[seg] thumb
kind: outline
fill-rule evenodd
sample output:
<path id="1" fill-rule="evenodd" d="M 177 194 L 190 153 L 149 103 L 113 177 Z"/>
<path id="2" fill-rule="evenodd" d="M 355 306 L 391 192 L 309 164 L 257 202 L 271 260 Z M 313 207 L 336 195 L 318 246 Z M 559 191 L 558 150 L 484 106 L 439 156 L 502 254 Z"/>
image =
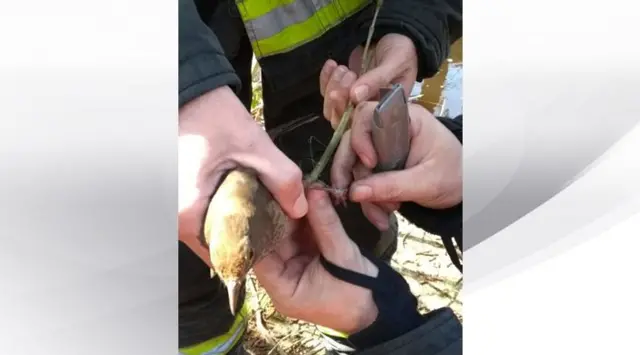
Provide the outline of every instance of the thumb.
<path id="1" fill-rule="evenodd" d="M 376 98 L 381 88 L 394 84 L 396 79 L 400 77 L 405 68 L 402 62 L 403 58 L 392 53 L 376 60 L 377 65 L 366 72 L 354 83 L 351 92 L 351 99 L 356 104 Z"/>
<path id="2" fill-rule="evenodd" d="M 378 173 L 357 181 L 350 187 L 350 197 L 352 201 L 361 203 L 366 202 L 380 203 L 389 202 L 395 202 L 416 201 L 424 198 L 424 184 L 425 176 L 419 166 L 415 166 L 406 170 Z"/>
<path id="3" fill-rule="evenodd" d="M 397 68 L 390 62 L 382 62 L 380 65 L 368 71 L 358 78 L 358 79 L 354 84 L 350 94 L 354 103 L 358 104 L 375 98 L 378 94 L 380 89 L 391 84 L 397 75 Z"/>
<path id="4" fill-rule="evenodd" d="M 351 249 L 352 242 L 348 237 L 343 227 L 340 219 L 332 204 L 331 200 L 325 191 L 318 189 L 309 189 L 308 198 L 309 207 L 307 217 L 313 232 L 314 237 L 320 251 L 325 257 L 340 266 L 342 258 L 341 256 L 343 251 Z"/>
<path id="5" fill-rule="evenodd" d="M 247 150 L 233 153 L 234 160 L 240 165 L 252 168 L 256 170 L 259 176 L 260 180 L 267 188 L 289 217 L 296 219 L 303 217 L 307 212 L 308 205 L 304 195 L 303 179 L 301 169 L 274 145 L 263 130 L 253 137 L 254 137 L 251 147 Z"/>

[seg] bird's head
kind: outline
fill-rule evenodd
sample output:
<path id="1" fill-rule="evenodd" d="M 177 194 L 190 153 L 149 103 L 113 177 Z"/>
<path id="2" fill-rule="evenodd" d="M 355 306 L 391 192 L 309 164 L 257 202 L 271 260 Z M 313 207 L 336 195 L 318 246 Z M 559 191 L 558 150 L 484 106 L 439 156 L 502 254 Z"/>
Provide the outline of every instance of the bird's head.
<path id="1" fill-rule="evenodd" d="M 236 311 L 239 297 L 244 286 L 244 282 L 252 264 L 252 253 L 246 241 L 241 241 L 245 237 L 241 237 L 239 242 L 227 238 L 228 243 L 210 248 L 211 257 L 213 269 L 226 286 L 228 293 L 230 310 L 233 314 Z"/>
<path id="2" fill-rule="evenodd" d="M 212 276 L 214 271 L 223 282 L 227 288 L 229 299 L 230 312 L 235 313 L 237 307 L 238 299 L 244 286 L 244 280 L 252 265 L 253 254 L 248 240 L 249 236 L 249 222 L 250 214 L 244 213 L 240 210 L 235 213 L 231 213 L 221 216 L 218 225 L 219 228 L 215 228 L 216 235 L 210 238 L 209 248 L 210 258 L 213 267 Z"/>

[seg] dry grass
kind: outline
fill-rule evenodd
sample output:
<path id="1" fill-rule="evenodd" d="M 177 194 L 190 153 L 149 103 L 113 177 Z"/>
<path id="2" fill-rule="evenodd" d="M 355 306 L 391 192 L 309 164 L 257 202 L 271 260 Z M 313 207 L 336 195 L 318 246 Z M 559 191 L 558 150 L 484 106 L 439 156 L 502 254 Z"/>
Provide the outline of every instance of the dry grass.
<path id="1" fill-rule="evenodd" d="M 398 248 L 392 260 L 392 266 L 403 275 L 410 286 L 412 292 L 418 299 L 420 312 L 425 313 L 436 308 L 450 306 L 462 321 L 462 301 L 459 296 L 462 285 L 462 275 L 451 262 L 439 237 L 427 233 L 398 215 L 399 225 L 399 239 Z M 245 349 L 251 354 L 258 355 L 284 354 L 301 355 L 324 354 L 317 329 L 313 325 L 285 317 L 275 311 L 267 295 L 251 274 L 247 294 L 250 299 L 254 313 L 249 322 L 248 332 L 244 342 Z M 254 100 L 252 106 L 252 113 L 258 122 L 263 123 L 260 75 L 260 69 L 254 61 Z M 460 78 L 454 78 L 457 83 L 446 83 L 442 86 L 445 91 L 448 85 L 459 85 Z"/>

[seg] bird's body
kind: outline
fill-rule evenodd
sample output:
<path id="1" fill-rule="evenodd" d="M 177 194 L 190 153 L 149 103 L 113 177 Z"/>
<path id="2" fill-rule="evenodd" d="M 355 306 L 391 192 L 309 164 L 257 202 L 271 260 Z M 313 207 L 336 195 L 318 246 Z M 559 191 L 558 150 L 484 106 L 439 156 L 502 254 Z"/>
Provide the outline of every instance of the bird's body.
<path id="1" fill-rule="evenodd" d="M 204 228 L 204 237 L 209 248 L 211 261 L 213 266 L 212 277 L 216 272 L 228 289 L 231 312 L 235 312 L 237 299 L 246 276 L 252 266 L 263 257 L 272 252 L 280 241 L 294 231 L 294 222 L 286 215 L 272 195 L 260 181 L 256 173 L 249 169 L 239 168 L 228 173 L 217 190 L 211 201 L 206 214 Z"/>

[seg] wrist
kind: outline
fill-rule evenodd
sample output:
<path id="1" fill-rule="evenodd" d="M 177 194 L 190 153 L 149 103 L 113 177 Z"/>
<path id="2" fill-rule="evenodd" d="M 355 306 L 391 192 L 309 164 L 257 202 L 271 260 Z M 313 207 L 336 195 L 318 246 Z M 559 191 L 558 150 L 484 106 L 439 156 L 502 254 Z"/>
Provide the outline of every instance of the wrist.
<path id="1" fill-rule="evenodd" d="M 236 143 L 245 143 L 253 138 L 252 133 L 260 128 L 229 86 L 224 86 L 208 92 L 196 98 L 183 106 L 179 111 L 179 137 L 199 137 L 203 139 L 209 144 L 220 146 L 223 142 Z"/>
<path id="2" fill-rule="evenodd" d="M 355 328 L 353 332 L 348 333 L 348 340 L 352 347 L 359 349 L 369 348 L 393 339 L 414 329 L 422 323 L 422 318 L 417 309 L 417 300 L 410 290 L 409 286 L 401 275 L 394 270 L 387 264 L 363 251 L 363 255 L 377 268 L 377 276 L 367 275 L 340 267 L 323 258 L 320 260 L 324 268 L 332 275 L 341 280 L 367 289 L 369 297 L 362 300 L 373 301 L 374 306 L 365 302 L 360 309 L 358 319 L 359 326 Z"/>
<path id="3" fill-rule="evenodd" d="M 235 119 L 227 120 L 231 117 L 251 118 L 249 113 L 229 86 L 223 86 L 207 92 L 200 96 L 190 101 L 179 109 L 179 123 L 181 127 L 187 125 L 205 125 L 210 126 L 213 121 L 225 120 L 225 124 L 233 123 L 239 121 Z"/>
<path id="4" fill-rule="evenodd" d="M 353 318 L 356 320 L 355 324 L 344 331 L 347 335 L 351 335 L 356 334 L 370 327 L 376 320 L 378 318 L 379 310 L 374 301 L 370 291 L 368 291 L 366 296 L 361 303 L 357 304 L 354 308 L 356 309 L 356 313 Z"/>
<path id="5" fill-rule="evenodd" d="M 376 279 L 376 286 L 373 290 L 371 299 L 375 305 L 375 313 L 369 313 L 375 317 L 374 321 L 362 328 L 357 332 L 349 335 L 349 340 L 355 347 L 363 350 L 391 340 L 414 329 L 422 323 L 422 318 L 417 309 L 417 299 L 411 292 L 408 285 L 402 276 L 382 261 L 371 258 L 379 270 Z"/>

